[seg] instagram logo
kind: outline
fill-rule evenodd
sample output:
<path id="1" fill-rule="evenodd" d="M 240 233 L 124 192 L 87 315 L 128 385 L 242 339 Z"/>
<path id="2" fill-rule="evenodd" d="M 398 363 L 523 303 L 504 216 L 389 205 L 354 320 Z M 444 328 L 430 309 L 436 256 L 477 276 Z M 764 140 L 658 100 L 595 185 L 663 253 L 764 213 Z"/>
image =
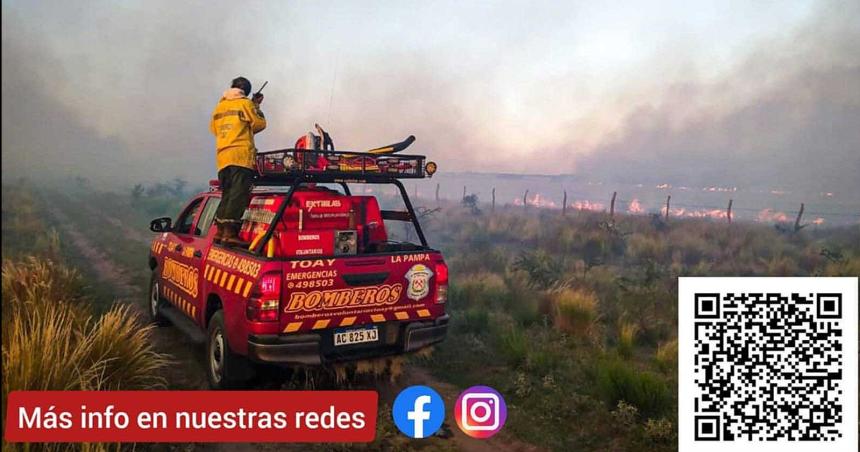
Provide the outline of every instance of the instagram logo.
<path id="1" fill-rule="evenodd" d="M 455 419 L 460 429 L 469 436 L 480 439 L 489 438 L 498 432 L 504 425 L 506 419 L 507 411 L 503 397 L 495 389 L 485 386 L 473 386 L 461 393 L 457 400 L 455 407 Z"/>

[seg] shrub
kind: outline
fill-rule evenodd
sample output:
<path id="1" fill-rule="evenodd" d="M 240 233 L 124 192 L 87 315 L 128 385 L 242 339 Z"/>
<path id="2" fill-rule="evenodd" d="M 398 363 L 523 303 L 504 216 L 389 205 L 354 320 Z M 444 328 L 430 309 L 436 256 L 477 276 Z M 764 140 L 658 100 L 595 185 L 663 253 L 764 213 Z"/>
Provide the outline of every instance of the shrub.
<path id="1" fill-rule="evenodd" d="M 643 234 L 633 234 L 628 240 L 629 251 L 633 258 L 639 260 L 659 260 L 663 258 L 665 253 L 665 242 L 659 237 L 654 237 Z"/>
<path id="2" fill-rule="evenodd" d="M 514 383 L 514 392 L 517 397 L 524 398 L 531 394 L 533 388 L 532 387 L 530 380 L 528 376 L 525 372 L 517 372 Z"/>
<path id="3" fill-rule="evenodd" d="M 614 420 L 620 425 L 625 428 L 630 428 L 634 426 L 638 417 L 638 409 L 634 406 L 629 404 L 622 400 L 617 403 L 615 410 L 610 413 Z"/>
<path id="4" fill-rule="evenodd" d="M 700 235 L 700 231 L 688 228 L 686 229 L 680 229 L 675 232 L 666 239 L 666 243 L 673 249 L 681 251 L 682 259 L 683 264 L 689 267 L 694 266 L 703 260 L 707 260 L 713 250 L 705 239 Z"/>
<path id="5" fill-rule="evenodd" d="M 503 360 L 512 366 L 518 366 L 524 363 L 528 354 L 528 341 L 526 336 L 521 327 L 515 325 L 511 325 L 501 330 L 498 334 L 498 348 Z"/>
<path id="6" fill-rule="evenodd" d="M 526 361 L 527 366 L 530 372 L 539 376 L 545 376 L 549 375 L 563 363 L 566 357 L 549 344 L 533 344 L 528 353 Z"/>
<path id="7" fill-rule="evenodd" d="M 636 337 L 639 331 L 639 327 L 637 324 L 625 321 L 621 323 L 619 328 L 618 351 L 620 355 L 626 358 L 630 358 L 635 347 Z"/>
<path id="8" fill-rule="evenodd" d="M 651 416 L 663 414 L 672 406 L 672 395 L 668 384 L 656 374 L 645 371 L 640 371 L 632 365 L 617 359 L 605 359 L 598 362 L 596 374 L 598 390 L 610 406 L 615 406 L 621 401 L 634 405 L 644 416 Z"/>
<path id="9" fill-rule="evenodd" d="M 855 276 L 860 275 L 860 257 L 855 257 L 839 262 L 833 262 L 828 264 L 823 272 L 825 276 Z"/>
<path id="10" fill-rule="evenodd" d="M 446 250 L 446 254 L 451 256 L 449 264 L 453 274 L 466 274 L 475 272 L 477 270 L 482 270 L 495 273 L 503 273 L 508 265 L 508 254 L 505 250 L 491 244 L 480 245 L 485 242 L 477 242 L 464 239 L 463 244 L 469 251 L 468 253 L 459 253 Z"/>
<path id="11" fill-rule="evenodd" d="M 455 320 L 460 328 L 465 331 L 479 334 L 483 333 L 487 330 L 489 323 L 489 315 L 487 309 L 480 307 L 471 307 L 462 312 L 462 316 L 459 320 Z"/>
<path id="12" fill-rule="evenodd" d="M 450 301 L 460 307 L 465 308 L 479 304 L 484 304 L 484 298 L 483 296 L 484 288 L 483 282 L 470 277 L 467 277 L 451 285 L 449 295 Z"/>
<path id="13" fill-rule="evenodd" d="M 606 253 L 607 243 L 601 235 L 593 234 L 587 238 L 587 239 L 582 246 L 581 252 L 583 260 L 587 267 L 592 267 L 603 263 Z"/>
<path id="14" fill-rule="evenodd" d="M 529 282 L 533 287 L 541 289 L 547 289 L 560 282 L 564 274 L 564 266 L 562 262 L 554 258 L 542 250 L 531 252 L 525 252 L 521 254 L 514 263 L 513 268 L 527 273 L 529 277 Z"/>
<path id="15" fill-rule="evenodd" d="M 657 419 L 648 419 L 644 426 L 644 435 L 651 443 L 671 443 L 675 435 L 675 430 L 672 422 L 665 418 L 661 418 Z"/>
<path id="16" fill-rule="evenodd" d="M 505 277 L 506 290 L 505 295 L 499 299 L 502 301 L 504 310 L 517 322 L 522 325 L 531 325 L 537 323 L 543 318 L 543 314 L 548 314 L 547 310 L 543 304 L 545 300 L 542 294 L 534 289 L 531 285 L 527 276 L 518 272 L 509 272 Z"/>
<path id="17" fill-rule="evenodd" d="M 677 338 L 659 345 L 656 351 L 655 359 L 659 369 L 664 372 L 669 372 L 677 368 L 678 350 L 678 341 Z"/>
<path id="18" fill-rule="evenodd" d="M 559 330 L 580 338 L 586 338 L 591 334 L 598 317 L 598 300 L 595 294 L 589 290 L 565 288 L 552 293 L 550 297 L 555 310 L 555 325 Z"/>
<path id="19" fill-rule="evenodd" d="M 787 256 L 779 255 L 781 256 L 776 256 L 767 261 L 767 269 L 766 271 L 768 276 L 794 276 L 798 274 L 798 266 L 796 260 Z"/>
<path id="20" fill-rule="evenodd" d="M 3 256 L 22 256 L 28 254 L 37 254 L 49 256 L 58 256 L 59 248 L 58 237 L 55 232 L 49 232 L 43 220 L 45 215 L 41 212 L 38 197 L 29 189 L 19 185 L 14 187 L 3 185 L 2 190 L 2 242 Z"/>
<path id="21" fill-rule="evenodd" d="M 498 274 L 481 272 L 462 276 L 452 285 L 449 297 L 452 303 L 456 303 L 457 306 L 465 309 L 470 307 L 479 305 L 486 306 L 495 303 L 506 296 L 507 292 L 505 281 Z"/>

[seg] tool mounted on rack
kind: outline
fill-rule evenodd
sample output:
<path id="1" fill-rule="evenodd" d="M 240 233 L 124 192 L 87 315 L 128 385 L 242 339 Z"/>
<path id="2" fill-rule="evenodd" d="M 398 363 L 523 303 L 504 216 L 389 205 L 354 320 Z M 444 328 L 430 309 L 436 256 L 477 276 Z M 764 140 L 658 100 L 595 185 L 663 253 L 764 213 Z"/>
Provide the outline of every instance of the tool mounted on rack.
<path id="1" fill-rule="evenodd" d="M 403 141 L 362 152 L 348 151 L 335 151 L 333 143 L 327 133 L 317 124 L 315 127 L 319 135 L 309 133 L 298 140 L 294 148 L 257 153 L 257 168 L 261 179 L 283 181 L 302 176 L 307 176 L 318 181 L 351 179 L 351 180 L 415 178 L 432 177 L 437 167 L 434 162 L 426 162 L 426 156 L 397 154 L 415 142 L 415 136 L 410 136 Z"/>

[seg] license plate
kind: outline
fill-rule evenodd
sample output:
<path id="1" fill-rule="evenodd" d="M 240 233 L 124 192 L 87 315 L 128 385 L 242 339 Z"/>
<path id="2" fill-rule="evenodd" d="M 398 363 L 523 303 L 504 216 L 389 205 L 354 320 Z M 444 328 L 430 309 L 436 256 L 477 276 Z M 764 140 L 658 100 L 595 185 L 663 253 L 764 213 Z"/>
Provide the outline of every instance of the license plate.
<path id="1" fill-rule="evenodd" d="M 378 328 L 374 326 L 370 327 L 340 331 L 336 331 L 334 335 L 334 345 L 338 346 L 362 343 L 373 342 L 378 341 Z"/>

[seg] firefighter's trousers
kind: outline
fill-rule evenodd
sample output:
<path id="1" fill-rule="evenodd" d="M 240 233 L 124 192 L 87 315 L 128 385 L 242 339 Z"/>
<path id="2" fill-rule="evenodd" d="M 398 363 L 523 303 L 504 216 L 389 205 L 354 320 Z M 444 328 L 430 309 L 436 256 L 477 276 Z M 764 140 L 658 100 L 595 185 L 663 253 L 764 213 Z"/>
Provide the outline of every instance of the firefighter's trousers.
<path id="1" fill-rule="evenodd" d="M 250 196 L 255 173 L 250 169 L 238 166 L 227 166 L 218 172 L 218 177 L 220 185 L 222 189 L 222 199 L 216 211 L 216 219 L 221 222 L 241 222 L 242 216 L 250 201 Z"/>

